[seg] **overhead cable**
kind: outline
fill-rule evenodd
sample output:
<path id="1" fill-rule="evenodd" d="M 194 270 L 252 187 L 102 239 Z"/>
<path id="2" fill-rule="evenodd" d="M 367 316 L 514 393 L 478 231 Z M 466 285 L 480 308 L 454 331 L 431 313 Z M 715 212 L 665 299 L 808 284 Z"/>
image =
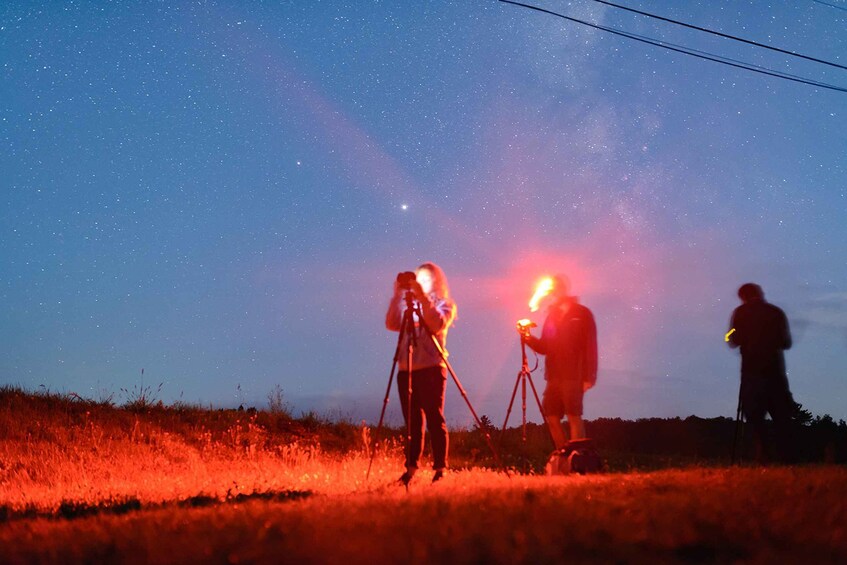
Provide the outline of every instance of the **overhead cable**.
<path id="1" fill-rule="evenodd" d="M 680 46 L 613 28 L 589 22 L 568 16 L 540 7 L 511 0 L 499 0 L 500 2 L 514 5 L 544 13 L 610 33 L 673 51 L 693 56 L 701 59 L 708 60 L 734 67 L 782 79 L 831 90 L 847 93 L 847 88 L 837 86 L 813 80 L 751 64 L 738 61 L 717 55 Z"/>
<path id="2" fill-rule="evenodd" d="M 813 0 L 814 2 L 840 10 L 847 11 L 847 8 L 840 6 L 827 2 L 825 2 L 821 0 Z"/>
<path id="3" fill-rule="evenodd" d="M 787 50 L 731 35 L 657 15 L 617 4 L 606 0 L 591 0 L 595 2 L 659 20 L 692 29 L 751 45 L 781 53 L 827 65 L 845 70 L 847 70 L 847 66 Z"/>

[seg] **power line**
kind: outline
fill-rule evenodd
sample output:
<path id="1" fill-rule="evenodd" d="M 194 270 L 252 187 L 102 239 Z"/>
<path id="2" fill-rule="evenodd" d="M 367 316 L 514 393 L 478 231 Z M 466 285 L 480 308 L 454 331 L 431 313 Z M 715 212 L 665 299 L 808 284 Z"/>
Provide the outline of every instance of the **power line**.
<path id="1" fill-rule="evenodd" d="M 837 86 L 808 79 L 739 61 L 708 53 L 681 46 L 677 46 L 669 43 L 609 27 L 595 24 L 535 6 L 511 0 L 499 0 L 500 2 L 519 6 L 558 17 L 603 31 L 673 51 L 699 58 L 758 73 L 808 85 L 847 93 L 847 88 Z"/>
<path id="2" fill-rule="evenodd" d="M 652 45 L 699 58 L 754 72 L 805 84 L 839 91 L 847 92 L 847 88 L 844 88 L 778 71 L 757 65 L 702 51 L 642 36 L 621 30 L 600 26 L 600 29 Z"/>
<path id="3" fill-rule="evenodd" d="M 620 30 L 613 30 L 618 32 L 626 37 L 675 51 L 696 56 L 699 54 L 705 59 L 728 64 L 740 68 L 753 71 L 759 70 L 767 74 L 771 74 L 780 78 L 790 78 L 797 79 L 802 82 L 814 83 L 816 85 L 824 84 L 816 81 L 781 71 L 775 71 L 766 67 L 711 53 L 660 40 L 654 40 L 651 38 L 637 34 Z"/>
<path id="4" fill-rule="evenodd" d="M 842 65 L 802 54 L 731 35 L 694 25 L 635 9 L 624 6 L 605 0 L 592 0 L 592 1 L 627 11 L 684 27 L 700 31 L 728 39 L 759 47 L 781 53 L 846 70 L 847 66 Z"/>
<path id="5" fill-rule="evenodd" d="M 845 11 L 847 11 L 847 8 L 819 0 L 811 0 L 817 3 L 837 9 Z"/>

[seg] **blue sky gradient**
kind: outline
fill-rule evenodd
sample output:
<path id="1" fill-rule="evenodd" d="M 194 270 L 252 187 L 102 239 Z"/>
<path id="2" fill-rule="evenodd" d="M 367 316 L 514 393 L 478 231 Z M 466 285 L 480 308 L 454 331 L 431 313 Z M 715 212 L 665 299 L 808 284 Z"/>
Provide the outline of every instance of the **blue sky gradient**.
<path id="1" fill-rule="evenodd" d="M 847 94 L 767 77 L 652 47 L 526 9 L 493 1 L 414 3 L 368 2 L 79 2 L 34 4 L 12 1 L 0 6 L 0 163 L 3 207 L 0 211 L 0 382 L 122 401 L 141 386 L 152 386 L 162 400 L 227 406 L 267 404 L 267 394 L 278 384 L 296 412 L 309 410 L 375 420 L 380 410 L 397 337 L 384 329 L 383 318 L 395 274 L 432 260 L 446 270 L 460 313 L 448 342 L 452 362 L 477 411 L 501 422 L 521 362 L 514 321 L 529 315 L 526 303 L 539 276 L 566 272 L 597 319 L 600 348 L 599 385 L 586 396 L 586 417 L 734 416 L 740 359 L 722 343 L 739 284 L 756 281 L 789 318 L 796 344 L 786 355 L 794 397 L 814 413 L 847 419 L 847 134 Z M 847 65 L 847 13 L 819 3 L 632 2 L 629 6 Z M 570 16 L 846 87 L 847 72 L 675 27 L 591 1 L 538 3 Z M 471 416 L 451 383 L 447 403 L 448 422 L 468 424 Z M 389 416 L 400 419 L 394 395 Z"/>

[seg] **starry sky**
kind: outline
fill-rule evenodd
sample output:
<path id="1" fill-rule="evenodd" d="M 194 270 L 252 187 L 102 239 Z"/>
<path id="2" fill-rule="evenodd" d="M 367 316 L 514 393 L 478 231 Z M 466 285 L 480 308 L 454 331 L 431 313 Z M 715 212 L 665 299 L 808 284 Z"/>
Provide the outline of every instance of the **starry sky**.
<path id="1" fill-rule="evenodd" d="M 597 387 L 586 395 L 586 417 L 735 416 L 740 356 L 722 342 L 740 283 L 754 281 L 787 313 L 796 345 L 785 354 L 794 398 L 814 413 L 847 419 L 847 93 L 782 80 L 668 51 L 534 11 L 494 1 L 30 2 L 10 0 L 0 5 L 0 234 L 0 383 L 124 402 L 147 387 L 157 399 L 223 407 L 267 405 L 269 392 L 281 389 L 292 411 L 377 421 L 397 339 L 383 328 L 395 274 L 431 260 L 443 266 L 460 313 L 448 340 L 450 359 L 476 411 L 501 425 L 521 361 L 514 320 L 529 316 L 527 303 L 541 275 L 565 272 L 598 322 L 600 369 Z M 847 65 L 847 3 L 625 0 L 627 6 Z M 572 17 L 847 88 L 847 71 L 711 36 L 586 0 L 546 1 L 537 4 Z M 450 381 L 445 415 L 454 426 L 471 424 L 470 412 Z M 397 398 L 392 393 L 388 419 L 399 422 Z M 520 423 L 519 404 L 509 421 Z M 532 401 L 527 416 L 539 420 Z"/>

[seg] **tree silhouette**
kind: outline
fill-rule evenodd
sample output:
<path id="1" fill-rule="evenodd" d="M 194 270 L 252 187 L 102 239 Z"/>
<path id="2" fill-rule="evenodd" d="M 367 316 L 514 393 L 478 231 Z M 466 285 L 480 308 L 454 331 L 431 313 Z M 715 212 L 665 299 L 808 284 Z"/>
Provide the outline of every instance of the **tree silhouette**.
<path id="1" fill-rule="evenodd" d="M 795 411 L 794 412 L 793 418 L 795 422 L 803 426 L 810 426 L 814 418 L 813 414 L 808 410 L 804 409 L 801 403 L 794 401 L 794 407 Z"/>

